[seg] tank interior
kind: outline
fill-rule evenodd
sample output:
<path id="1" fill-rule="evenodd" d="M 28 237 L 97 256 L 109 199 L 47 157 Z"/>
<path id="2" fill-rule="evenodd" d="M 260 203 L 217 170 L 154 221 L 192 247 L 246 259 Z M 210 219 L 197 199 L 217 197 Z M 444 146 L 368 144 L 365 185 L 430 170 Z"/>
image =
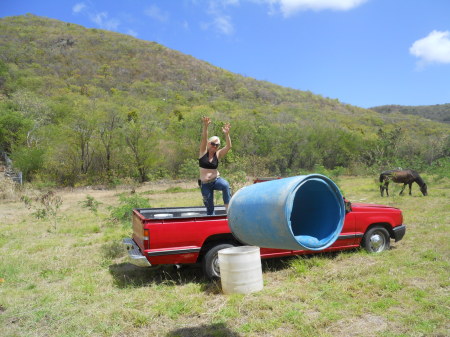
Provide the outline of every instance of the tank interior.
<path id="1" fill-rule="evenodd" d="M 291 222 L 291 228 L 295 238 L 302 246 L 313 249 L 321 247 L 329 241 L 335 234 L 336 228 L 339 228 L 338 224 L 341 220 L 340 215 L 342 212 L 340 204 L 336 194 L 325 181 L 318 179 L 310 179 L 301 184 L 295 193 L 290 220 Z"/>

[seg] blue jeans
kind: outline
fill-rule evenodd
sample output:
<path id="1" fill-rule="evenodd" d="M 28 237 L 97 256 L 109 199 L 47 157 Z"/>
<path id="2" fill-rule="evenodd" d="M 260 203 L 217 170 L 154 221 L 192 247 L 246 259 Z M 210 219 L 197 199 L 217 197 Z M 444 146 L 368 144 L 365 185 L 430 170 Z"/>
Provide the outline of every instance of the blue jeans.
<path id="1" fill-rule="evenodd" d="M 203 201 L 207 211 L 207 215 L 214 215 L 214 190 L 218 190 L 222 191 L 223 200 L 224 204 L 228 204 L 231 198 L 229 183 L 223 178 L 219 177 L 214 181 L 207 183 L 201 183 L 201 192 L 203 197 Z"/>

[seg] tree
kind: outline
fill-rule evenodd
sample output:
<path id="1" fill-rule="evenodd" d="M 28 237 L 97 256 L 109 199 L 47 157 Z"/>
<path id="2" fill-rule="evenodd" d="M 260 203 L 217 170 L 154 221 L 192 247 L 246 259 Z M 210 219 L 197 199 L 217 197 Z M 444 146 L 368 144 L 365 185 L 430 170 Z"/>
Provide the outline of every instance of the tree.
<path id="1" fill-rule="evenodd" d="M 117 106 L 104 106 L 100 112 L 99 123 L 98 122 L 99 130 L 99 134 L 102 145 L 105 152 L 105 165 L 106 173 L 109 180 L 111 177 L 111 166 L 113 151 L 115 147 L 119 146 L 119 132 L 121 127 L 124 120 L 120 111 Z"/>
<path id="2" fill-rule="evenodd" d="M 131 114 L 137 116 L 132 118 L 127 122 L 125 124 L 122 130 L 125 141 L 128 148 L 131 152 L 131 157 L 134 164 L 133 168 L 137 171 L 137 175 L 140 182 L 148 181 L 149 177 L 148 176 L 150 169 L 157 160 L 158 154 L 155 148 L 157 144 L 157 128 L 155 122 L 138 117 L 137 114 Z"/>
<path id="3" fill-rule="evenodd" d="M 11 153 L 14 146 L 19 145 L 26 141 L 26 136 L 28 131 L 32 125 L 32 121 L 28 119 L 23 117 L 19 112 L 13 110 L 5 104 L 0 104 L 0 149 L 9 153 Z"/>
<path id="4" fill-rule="evenodd" d="M 15 149 L 11 157 L 14 167 L 18 169 L 22 172 L 24 180 L 28 181 L 28 182 L 32 181 L 33 175 L 41 169 L 43 165 L 43 160 L 44 150 L 40 148 L 34 147 L 23 146 Z"/>
<path id="5" fill-rule="evenodd" d="M 32 121 L 32 126 L 28 129 L 26 139 L 26 146 L 31 147 L 38 144 L 39 140 L 38 132 L 40 128 L 51 123 L 49 109 L 45 101 L 32 92 L 25 90 L 17 90 L 12 96 L 11 100 L 14 106 L 22 115 L 26 119 Z"/>
<path id="6" fill-rule="evenodd" d="M 95 149 L 92 146 L 93 137 L 97 127 L 97 120 L 95 112 L 97 108 L 95 99 L 84 99 L 77 104 L 74 115 L 70 117 L 67 128 L 71 138 L 72 144 L 77 150 L 79 158 L 79 169 L 82 174 L 86 174 L 91 166 Z"/>

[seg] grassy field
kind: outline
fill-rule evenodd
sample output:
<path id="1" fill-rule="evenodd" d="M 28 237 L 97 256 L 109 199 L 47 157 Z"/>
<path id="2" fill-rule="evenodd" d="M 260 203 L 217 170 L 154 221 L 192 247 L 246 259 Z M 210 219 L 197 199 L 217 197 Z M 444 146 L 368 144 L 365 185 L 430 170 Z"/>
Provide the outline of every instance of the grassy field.
<path id="1" fill-rule="evenodd" d="M 413 185 L 413 195 L 397 196 L 401 186 L 391 186 L 391 197 L 381 199 L 375 177 L 341 177 L 335 180 L 350 201 L 387 204 L 403 209 L 407 231 L 403 240 L 393 244 L 390 251 L 371 256 L 361 249 L 343 253 L 268 260 L 263 262 L 264 290 L 248 295 L 222 295 L 220 282 L 211 282 L 203 278 L 200 267 L 191 267 L 177 270 L 169 266 L 151 270 L 136 267 L 125 262 L 125 254 L 120 244 L 122 238 L 130 235 L 132 228 L 109 220 L 110 208 L 118 205 L 118 196 L 131 190 L 125 187 L 112 190 L 80 189 L 55 191 L 62 199 L 62 204 L 53 221 L 35 218 L 20 199 L 22 191 L 5 195 L 0 204 L 0 336 L 284 336 L 450 336 L 449 284 L 450 228 L 450 180 L 424 176 L 429 188 L 429 196 L 423 198 L 417 185 Z M 201 205 L 201 196 L 194 182 L 166 183 L 146 184 L 137 188 L 136 193 L 149 199 L 152 207 Z M 100 202 L 97 213 L 83 205 L 88 198 Z"/>

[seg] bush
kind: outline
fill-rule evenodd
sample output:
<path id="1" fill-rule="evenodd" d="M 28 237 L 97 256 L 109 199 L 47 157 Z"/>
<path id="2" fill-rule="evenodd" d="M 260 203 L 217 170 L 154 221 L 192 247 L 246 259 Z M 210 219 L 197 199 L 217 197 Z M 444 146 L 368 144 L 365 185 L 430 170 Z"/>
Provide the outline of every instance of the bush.
<path id="1" fill-rule="evenodd" d="M 37 172 L 42 168 L 43 162 L 44 150 L 36 148 L 30 148 L 24 147 L 19 149 L 15 150 L 11 157 L 14 163 L 14 167 L 22 171 L 24 179 L 29 182 L 32 180 L 33 175 Z"/>
<path id="2" fill-rule="evenodd" d="M 446 157 L 435 161 L 431 166 L 428 171 L 432 174 L 434 174 L 438 177 L 442 179 L 443 178 L 450 178 L 450 158 Z"/>
<path id="3" fill-rule="evenodd" d="M 337 182 L 339 177 L 340 176 L 345 173 L 345 168 L 338 166 L 333 169 L 327 169 L 322 165 L 316 164 L 314 167 L 313 173 L 315 173 L 323 175 Z"/>
<path id="4" fill-rule="evenodd" d="M 171 176 L 170 171 L 164 168 L 153 169 L 150 173 L 146 174 L 149 181 L 154 181 L 164 179 L 171 179 Z"/>
<path id="5" fill-rule="evenodd" d="M 15 198 L 16 194 L 16 187 L 17 187 L 16 183 L 9 179 L 4 176 L 3 173 L 0 173 L 0 199 L 11 199 Z"/>
<path id="6" fill-rule="evenodd" d="M 247 176 L 245 172 L 243 171 L 237 171 L 232 173 L 228 174 L 226 178 L 230 185 L 231 191 L 232 194 L 236 193 L 240 188 L 244 187 L 247 183 Z"/>
<path id="7" fill-rule="evenodd" d="M 117 241 L 112 241 L 114 242 L 108 243 L 103 245 L 102 248 L 103 255 L 105 259 L 114 259 L 120 257 L 124 255 L 124 251 L 123 247 L 121 243 Z"/>
<path id="8" fill-rule="evenodd" d="M 80 205 L 84 208 L 86 208 L 96 214 L 98 210 L 98 206 L 102 203 L 98 201 L 93 197 L 89 195 L 87 195 L 85 200 L 79 202 Z"/>
<path id="9" fill-rule="evenodd" d="M 58 218 L 60 208 L 63 202 L 62 198 L 55 193 L 55 192 L 51 190 L 45 193 L 41 193 L 32 197 L 30 197 L 24 194 L 21 199 L 28 209 L 33 210 L 32 215 L 38 219 L 46 219 L 50 221 L 53 225 L 53 229 L 57 230 L 56 229 Z"/>
<path id="10" fill-rule="evenodd" d="M 124 195 L 120 195 L 119 198 L 120 205 L 116 207 L 109 206 L 111 213 L 110 215 L 112 220 L 125 224 L 128 224 L 131 220 L 132 210 L 136 208 L 147 208 L 151 207 L 147 198 L 145 198 L 137 194 L 133 194 L 129 196 Z"/>
<path id="11" fill-rule="evenodd" d="M 195 179 L 199 176 L 198 160 L 194 159 L 186 159 L 181 165 L 179 169 L 179 176 L 184 179 Z"/>

